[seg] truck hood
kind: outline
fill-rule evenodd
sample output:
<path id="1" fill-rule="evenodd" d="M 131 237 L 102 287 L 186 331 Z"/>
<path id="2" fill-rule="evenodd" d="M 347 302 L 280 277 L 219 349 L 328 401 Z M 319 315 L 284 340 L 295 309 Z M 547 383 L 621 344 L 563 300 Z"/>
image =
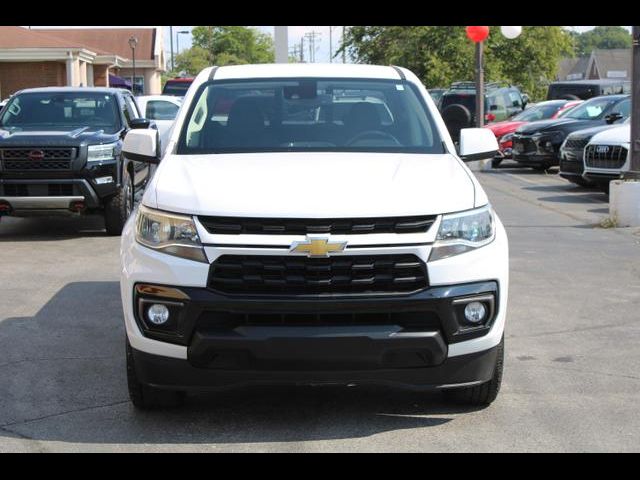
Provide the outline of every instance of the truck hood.
<path id="1" fill-rule="evenodd" d="M 44 130 L 0 129 L 0 148 L 14 146 L 79 146 L 85 144 L 99 144 L 117 141 L 119 137 L 118 133 L 112 134 L 100 129 L 91 129 L 86 127 L 70 130 L 60 130 L 56 129 Z"/>
<path id="2" fill-rule="evenodd" d="M 529 135 L 551 131 L 562 131 L 566 133 L 606 123 L 604 119 L 600 120 L 588 120 L 566 119 L 552 119 L 548 120 L 540 120 L 524 124 L 517 129 L 517 133 Z"/>
<path id="3" fill-rule="evenodd" d="M 143 200 L 146 205 L 164 210 L 199 215 L 306 218 L 403 216 L 445 213 L 473 208 L 478 194 L 482 200 L 486 198 L 466 167 L 450 154 L 347 153 L 341 152 L 279 152 L 257 154 L 169 155 L 162 161 L 152 183 Z"/>

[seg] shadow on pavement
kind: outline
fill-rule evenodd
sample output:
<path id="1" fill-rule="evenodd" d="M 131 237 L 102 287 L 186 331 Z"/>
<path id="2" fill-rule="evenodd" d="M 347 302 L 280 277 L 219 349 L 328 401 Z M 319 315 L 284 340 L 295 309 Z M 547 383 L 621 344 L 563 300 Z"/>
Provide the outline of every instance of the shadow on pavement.
<path id="1" fill-rule="evenodd" d="M 68 216 L 16 217 L 0 217 L 0 241 L 18 241 L 22 240 L 37 241 L 46 241 L 85 237 L 106 236 L 103 216 L 97 215 L 89 215 L 85 216 Z"/>
<path id="2" fill-rule="evenodd" d="M 601 195 L 596 194 L 576 195 L 567 194 L 563 195 L 555 196 L 539 197 L 538 200 L 541 201 L 559 203 L 588 204 L 600 204 L 605 201 Z"/>
<path id="3" fill-rule="evenodd" d="M 136 444 L 145 443 L 173 444 L 277 442 L 361 438 L 388 431 L 438 426 L 453 420 L 450 415 L 474 410 L 445 404 L 438 393 L 423 393 L 377 387 L 251 387 L 189 397 L 182 409 L 147 412 L 136 411 L 129 402 L 125 378 L 124 332 L 118 282 L 79 282 L 66 284 L 32 317 L 0 319 L 0 418 L 0 435 L 59 442 Z"/>

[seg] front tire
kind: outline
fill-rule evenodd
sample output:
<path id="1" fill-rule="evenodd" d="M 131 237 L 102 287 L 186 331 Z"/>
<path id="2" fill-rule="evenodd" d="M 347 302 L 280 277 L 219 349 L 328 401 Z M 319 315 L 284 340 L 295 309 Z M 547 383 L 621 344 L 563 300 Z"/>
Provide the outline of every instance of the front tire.
<path id="1" fill-rule="evenodd" d="M 476 386 L 447 390 L 443 392 L 446 400 L 454 403 L 472 406 L 488 406 L 496 399 L 500 389 L 503 374 L 504 352 L 504 336 L 498 347 L 493 376 L 489 381 Z"/>
<path id="2" fill-rule="evenodd" d="M 133 192 L 133 183 L 128 171 L 129 170 L 123 169 L 121 186 L 116 195 L 110 198 L 106 202 L 104 215 L 107 234 L 112 236 L 116 236 L 121 234 L 125 224 L 132 212 L 134 199 Z"/>
<path id="3" fill-rule="evenodd" d="M 129 395 L 131 401 L 136 408 L 145 410 L 149 409 L 178 407 L 183 404 L 185 395 L 184 392 L 159 389 L 142 384 L 138 379 L 135 367 L 132 348 L 127 338 L 126 345 L 126 359 L 127 379 Z"/>

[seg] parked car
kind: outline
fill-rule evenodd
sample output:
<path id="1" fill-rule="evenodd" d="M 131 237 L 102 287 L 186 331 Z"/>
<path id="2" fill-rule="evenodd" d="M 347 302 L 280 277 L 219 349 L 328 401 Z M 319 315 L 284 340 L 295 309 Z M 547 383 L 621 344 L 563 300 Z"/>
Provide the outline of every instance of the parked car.
<path id="1" fill-rule="evenodd" d="M 462 128 L 467 128 L 475 126 L 476 104 L 475 82 L 456 82 L 441 96 L 439 108 L 444 121 L 454 142 L 458 141 L 459 133 Z M 521 112 L 528 102 L 528 96 L 522 94 L 517 87 L 498 83 L 487 83 L 485 87 L 485 97 L 484 101 L 485 113 L 485 121 L 489 122 L 505 120 Z"/>
<path id="2" fill-rule="evenodd" d="M 568 100 L 566 104 L 558 110 L 555 114 L 550 117 L 551 119 L 560 118 L 561 118 L 566 115 L 574 108 L 584 102 L 582 101 L 584 100 Z"/>
<path id="3" fill-rule="evenodd" d="M 149 96 L 140 96 L 136 97 L 136 101 L 143 116 L 148 119 L 154 121 L 159 131 L 161 146 L 163 150 L 168 140 L 170 130 L 174 123 L 175 118 L 182 103 L 182 97 L 170 95 L 151 95 Z"/>
<path id="4" fill-rule="evenodd" d="M 551 120 L 543 120 L 529 123 L 518 127 L 512 138 L 513 145 L 512 156 L 515 161 L 538 170 L 545 170 L 559 163 L 559 150 L 567 135 L 572 132 L 595 126 L 619 123 L 629 116 L 631 104 L 629 95 L 611 95 L 593 98 L 577 106 L 560 118 Z"/>
<path id="5" fill-rule="evenodd" d="M 171 95 L 175 96 L 184 97 L 190 86 L 193 82 L 195 78 L 187 77 L 179 77 L 172 79 L 166 81 L 164 88 L 163 86 L 162 95 Z"/>
<path id="6" fill-rule="evenodd" d="M 191 95 L 180 111 L 167 149 L 135 215 L 123 231 L 121 251 L 121 289 L 126 331 L 127 372 L 130 397 L 136 407 L 179 404 L 185 391 L 213 389 L 242 384 L 357 384 L 380 383 L 426 388 L 440 387 L 452 399 L 477 405 L 491 403 L 498 394 L 502 373 L 508 282 L 508 250 L 506 232 L 477 179 L 462 162 L 492 157 L 497 149 L 495 137 L 486 129 L 462 129 L 459 155 L 419 79 L 409 70 L 397 67 L 344 64 L 279 64 L 211 67 L 201 72 L 193 83 Z M 313 121 L 316 110 L 343 93 L 382 100 L 391 113 L 392 124 L 384 125 L 374 102 L 355 102 L 342 120 Z M 133 130 L 125 137 L 125 154 L 159 163 L 153 130 Z M 225 119 L 214 115 L 217 104 L 233 103 Z"/>
<path id="7" fill-rule="evenodd" d="M 564 99 L 575 100 L 579 99 L 586 100 L 594 97 L 606 95 L 626 94 L 631 92 L 631 81 L 612 79 L 596 79 L 592 80 L 559 81 L 551 83 L 548 88 L 547 100 L 560 99 Z"/>
<path id="8" fill-rule="evenodd" d="M 435 88 L 431 89 L 427 89 L 431 97 L 436 105 L 439 105 L 439 102 L 442 96 L 447 89 L 445 88 Z"/>
<path id="9" fill-rule="evenodd" d="M 584 178 L 595 184 L 604 192 L 608 194 L 611 180 L 619 179 L 623 173 L 630 170 L 630 121 L 615 128 L 614 128 L 595 134 L 585 148 L 584 153 Z"/>
<path id="10" fill-rule="evenodd" d="M 126 90 L 107 88 L 84 88 L 49 87 L 23 90 L 15 94 L 3 110 L 0 120 L 0 214 L 18 216 L 93 213 L 104 215 L 107 233 L 114 236 L 120 233 L 133 208 L 134 194 L 143 188 L 152 170 L 148 162 L 137 162 L 122 155 L 122 139 L 131 128 L 150 128 L 150 122 L 142 117 L 131 93 Z"/>
<path id="11" fill-rule="evenodd" d="M 589 128 L 570 133 L 566 138 L 560 148 L 559 175 L 573 183 L 585 187 L 591 187 L 595 184 L 583 176 L 584 170 L 584 163 L 583 159 L 584 149 L 594 135 L 603 131 L 614 128 L 618 128 L 617 124 L 608 124 Z M 627 118 L 624 123 L 630 122 L 630 118 Z"/>
<path id="12" fill-rule="evenodd" d="M 492 166 L 496 167 L 500 165 L 502 160 L 511 158 L 512 152 L 512 137 L 517 128 L 528 122 L 551 118 L 563 109 L 570 103 L 576 103 L 564 100 L 549 101 L 541 102 L 521 112 L 510 119 L 503 121 L 490 123 L 484 126 L 492 131 L 498 141 L 500 150 L 498 154 L 492 161 Z"/>

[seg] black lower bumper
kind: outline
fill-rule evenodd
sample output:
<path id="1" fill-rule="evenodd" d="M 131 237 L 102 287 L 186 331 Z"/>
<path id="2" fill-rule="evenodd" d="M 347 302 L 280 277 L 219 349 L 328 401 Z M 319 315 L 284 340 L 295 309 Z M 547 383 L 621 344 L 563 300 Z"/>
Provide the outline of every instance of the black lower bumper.
<path id="1" fill-rule="evenodd" d="M 598 185 L 602 185 L 607 184 L 607 185 L 613 180 L 619 180 L 621 176 L 619 173 L 614 174 L 612 173 L 603 173 L 585 172 L 583 175 L 584 178 Z"/>
<path id="2" fill-rule="evenodd" d="M 556 154 L 552 153 L 546 153 L 544 154 L 536 152 L 532 153 L 518 153 L 514 151 L 512 158 L 517 162 L 525 166 L 536 167 L 545 167 L 554 166 L 559 164 L 559 160 Z"/>
<path id="3" fill-rule="evenodd" d="M 158 388 L 186 391 L 203 391 L 255 385 L 386 385 L 401 388 L 420 390 L 428 390 L 476 385 L 491 380 L 496 363 L 497 347 L 482 352 L 449 358 L 436 366 L 417 368 L 363 370 L 242 370 L 207 369 L 194 366 L 187 360 L 164 357 L 133 350 L 134 363 L 138 379 L 141 383 Z"/>

